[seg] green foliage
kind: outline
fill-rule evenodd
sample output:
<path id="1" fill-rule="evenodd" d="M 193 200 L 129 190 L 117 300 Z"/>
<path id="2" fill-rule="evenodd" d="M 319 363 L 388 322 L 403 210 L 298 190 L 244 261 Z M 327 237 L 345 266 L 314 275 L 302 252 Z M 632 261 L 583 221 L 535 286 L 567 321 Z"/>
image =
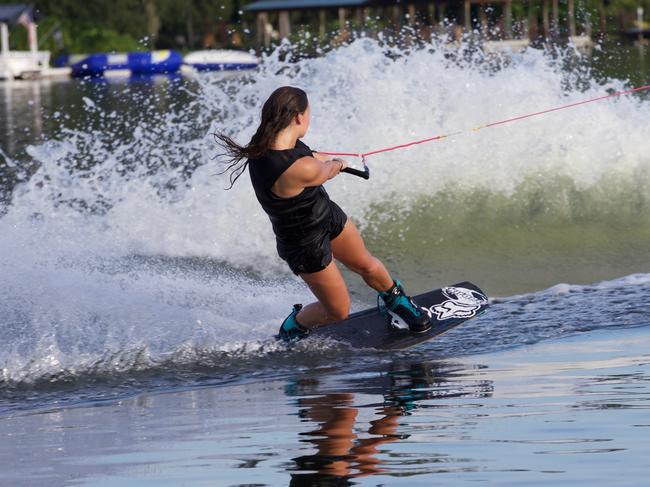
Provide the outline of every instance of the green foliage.
<path id="1" fill-rule="evenodd" d="M 610 15 L 617 15 L 623 13 L 636 16 L 636 11 L 637 7 L 643 7 L 645 11 L 645 15 L 646 17 L 650 15 L 650 0 L 610 0 L 607 6 L 607 10 Z"/>
<path id="2" fill-rule="evenodd" d="M 211 40 L 213 47 L 227 45 L 229 41 L 228 32 L 234 30 L 242 30 L 241 17 L 238 13 L 247 0 L 32 0 L 29 4 L 33 4 L 38 14 L 40 48 L 51 50 L 54 56 L 61 52 L 78 53 L 143 50 L 151 47 L 162 48 L 195 49 L 203 47 L 203 40 Z M 17 27 L 12 29 L 11 41 L 13 49 L 27 49 L 27 40 L 24 29 Z M 153 25 L 160 26 L 151 44 L 147 42 L 148 30 Z M 15 4 L 17 0 L 0 0 L 0 4 Z M 153 9 L 145 7 L 148 2 Z"/>
<path id="3" fill-rule="evenodd" d="M 77 32 L 73 35 L 68 31 L 63 33 L 65 46 L 67 51 L 74 53 L 109 52 L 114 51 L 119 52 L 141 50 L 145 47 L 129 34 L 121 34 L 111 29 L 89 25 L 85 28 L 77 29 Z"/>
<path id="4" fill-rule="evenodd" d="M 250 47 L 254 36 L 243 32 L 247 29 L 255 30 L 254 15 L 243 16 L 239 14 L 244 5 L 253 0 L 31 0 L 39 14 L 39 32 L 40 48 L 50 50 L 54 56 L 62 52 L 75 53 L 127 51 L 155 48 L 171 48 L 185 50 L 200 49 L 206 47 L 228 47 L 233 40 L 232 32 L 237 31 L 245 43 L 238 47 Z M 637 7 L 644 7 L 646 20 L 650 19 L 650 0 L 575 0 L 577 22 L 590 21 L 596 26 L 600 14 L 599 7 L 604 4 L 609 18 L 608 28 L 615 31 L 622 27 L 635 25 Z M 318 35 L 316 11 L 301 12 L 293 32 L 298 32 L 302 23 L 313 35 Z M 12 49 L 27 49 L 27 36 L 23 28 L 13 28 L 11 36 Z M 527 0 L 514 0 L 512 8 L 515 19 L 526 19 L 529 4 Z M 452 17 L 461 15 L 462 1 L 449 2 L 447 11 Z M 328 31 L 338 29 L 338 23 L 335 12 L 330 11 Z M 566 0 L 559 0 L 561 20 L 566 18 Z M 533 0 L 537 16 L 541 15 L 542 0 Z M 0 0 L 0 4 L 16 3 L 16 0 Z M 500 14 L 503 7 L 496 3 L 494 10 Z M 390 20 L 380 19 L 378 25 L 389 24 Z M 151 30 L 154 34 L 151 40 L 147 40 Z M 611 22 L 615 17 L 621 22 Z"/>

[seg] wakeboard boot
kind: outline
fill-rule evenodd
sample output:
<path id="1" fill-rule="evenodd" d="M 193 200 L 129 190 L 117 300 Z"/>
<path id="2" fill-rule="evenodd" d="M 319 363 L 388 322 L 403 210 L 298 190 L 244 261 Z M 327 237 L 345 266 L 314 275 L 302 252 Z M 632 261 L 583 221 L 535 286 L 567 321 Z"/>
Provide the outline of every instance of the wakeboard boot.
<path id="1" fill-rule="evenodd" d="M 414 302 L 412 298 L 406 295 L 400 281 L 394 281 L 393 286 L 385 292 L 378 293 L 378 306 L 380 310 L 390 315 L 392 322 L 397 322 L 397 328 L 408 327 L 409 331 L 413 333 L 424 333 L 430 330 L 432 325 L 428 314 Z M 383 300 L 384 308 L 383 310 L 379 299 Z"/>
<path id="2" fill-rule="evenodd" d="M 294 342 L 307 337 L 309 334 L 309 329 L 303 326 L 297 321 L 296 317 L 298 313 L 302 308 L 302 304 L 295 304 L 292 311 L 289 315 L 283 322 L 279 330 L 277 338 L 282 340 L 287 343 Z"/>

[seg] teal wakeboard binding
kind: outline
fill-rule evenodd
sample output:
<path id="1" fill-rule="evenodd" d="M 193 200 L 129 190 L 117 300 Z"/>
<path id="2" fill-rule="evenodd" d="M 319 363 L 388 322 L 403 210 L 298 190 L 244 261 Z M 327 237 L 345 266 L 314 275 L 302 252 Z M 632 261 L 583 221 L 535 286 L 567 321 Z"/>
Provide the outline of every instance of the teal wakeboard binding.
<path id="1" fill-rule="evenodd" d="M 292 311 L 289 315 L 283 322 L 278 332 L 277 338 L 287 343 L 292 343 L 307 337 L 309 334 L 309 329 L 303 326 L 297 321 L 296 316 L 302 308 L 302 304 L 295 304 Z"/>
<path id="2" fill-rule="evenodd" d="M 390 318 L 390 325 L 394 328 L 402 330 L 408 329 L 411 333 L 427 333 L 431 328 L 431 321 L 429 316 L 426 311 L 418 306 L 411 297 L 407 296 L 399 280 L 396 280 L 390 289 L 385 292 L 378 293 L 378 309 L 382 312 L 388 314 Z"/>

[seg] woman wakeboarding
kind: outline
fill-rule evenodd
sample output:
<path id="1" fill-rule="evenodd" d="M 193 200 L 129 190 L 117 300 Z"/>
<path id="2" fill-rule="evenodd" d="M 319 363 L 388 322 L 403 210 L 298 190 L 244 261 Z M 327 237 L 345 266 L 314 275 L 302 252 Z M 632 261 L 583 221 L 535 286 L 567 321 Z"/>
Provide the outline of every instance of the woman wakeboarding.
<path id="1" fill-rule="evenodd" d="M 256 198 L 270 218 L 276 238 L 278 254 L 289 266 L 292 271 L 306 282 L 318 301 L 305 306 L 296 305 L 280 326 L 279 337 L 288 342 L 307 337 L 310 329 L 317 326 L 347 319 L 350 307 L 350 299 L 346 284 L 336 262 L 340 262 L 363 278 L 366 284 L 378 292 L 378 303 L 383 302 L 382 310 L 415 333 L 424 333 L 431 328 L 430 317 L 406 294 L 399 280 L 393 280 L 382 262 L 369 253 L 356 226 L 336 203 L 331 201 L 322 184 L 339 175 L 346 166 L 346 162 L 311 150 L 301 139 L 306 135 L 310 124 L 310 109 L 306 93 L 298 88 L 286 86 L 274 91 L 263 105 L 260 125 L 248 144 L 243 147 L 224 134 L 216 134 L 228 157 L 226 171 L 230 171 L 230 188 L 248 166 Z"/>

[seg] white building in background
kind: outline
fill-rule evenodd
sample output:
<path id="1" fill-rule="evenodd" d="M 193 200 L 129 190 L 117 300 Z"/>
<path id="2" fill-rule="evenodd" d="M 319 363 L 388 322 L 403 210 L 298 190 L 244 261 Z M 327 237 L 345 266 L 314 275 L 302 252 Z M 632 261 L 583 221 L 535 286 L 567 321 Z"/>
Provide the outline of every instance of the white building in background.
<path id="1" fill-rule="evenodd" d="M 38 51 L 37 26 L 34 20 L 33 8 L 25 4 L 11 4 L 9 5 L 0 5 L 0 79 L 7 79 L 39 77 L 43 71 L 48 68 L 50 55 L 49 51 Z M 9 27 L 19 24 L 23 26 L 28 30 L 29 51 L 11 51 L 9 43 Z"/>

